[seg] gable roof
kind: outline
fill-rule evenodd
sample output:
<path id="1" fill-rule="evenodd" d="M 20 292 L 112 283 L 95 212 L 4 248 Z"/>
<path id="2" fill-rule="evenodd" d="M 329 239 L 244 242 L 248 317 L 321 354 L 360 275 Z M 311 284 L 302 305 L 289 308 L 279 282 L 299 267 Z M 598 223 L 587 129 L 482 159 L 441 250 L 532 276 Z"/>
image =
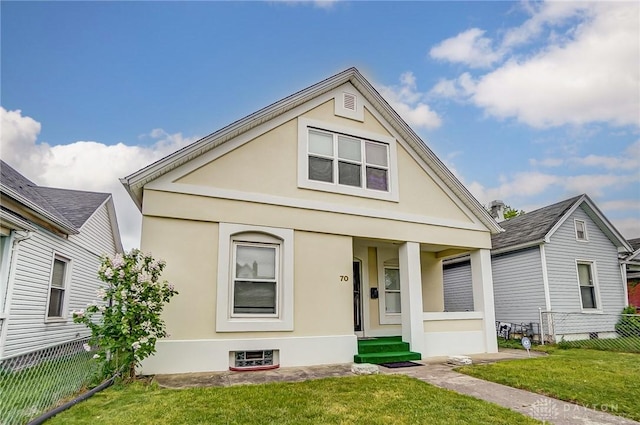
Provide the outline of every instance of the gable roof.
<path id="1" fill-rule="evenodd" d="M 505 231 L 499 234 L 492 235 L 492 251 L 505 252 L 539 244 L 548 241 L 552 235 L 560 226 L 578 207 L 582 206 L 584 210 L 609 239 L 618 247 L 627 251 L 631 249 L 628 243 L 585 193 L 524 214 L 499 223 Z"/>
<path id="2" fill-rule="evenodd" d="M 403 138 L 417 154 L 461 201 L 493 234 L 503 231 L 500 226 L 451 172 L 365 78 L 357 69 L 352 67 L 255 112 L 171 154 L 120 180 L 140 210 L 142 205 L 143 186 L 208 151 L 217 147 L 245 132 L 260 125 L 348 82 L 358 89 L 367 100 L 376 110 Z"/>
<path id="3" fill-rule="evenodd" d="M 79 233 L 81 228 L 88 219 L 106 202 L 111 199 L 111 194 L 107 193 L 62 189 L 39 186 L 25 177 L 6 163 L 0 160 L 0 189 L 3 196 L 8 196 L 29 209 L 64 233 L 70 235 Z M 115 223 L 114 232 L 116 247 L 120 245 L 117 223 Z M 115 211 L 110 211 L 110 215 L 115 216 Z"/>

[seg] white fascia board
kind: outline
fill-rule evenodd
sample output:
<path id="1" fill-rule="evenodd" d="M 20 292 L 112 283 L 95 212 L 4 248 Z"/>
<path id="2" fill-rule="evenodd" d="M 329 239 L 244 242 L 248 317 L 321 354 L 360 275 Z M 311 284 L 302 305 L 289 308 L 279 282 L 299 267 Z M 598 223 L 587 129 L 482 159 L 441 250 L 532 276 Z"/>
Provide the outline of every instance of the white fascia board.
<path id="1" fill-rule="evenodd" d="M 116 252 L 121 253 L 124 251 L 122 244 L 116 213 L 112 195 L 110 194 L 106 200 L 99 206 L 85 222 L 80 229 L 81 233 L 84 227 L 93 217 L 103 207 L 107 208 L 107 212 L 109 219 L 111 231 L 114 241 Z"/>
<path id="2" fill-rule="evenodd" d="M 542 244 L 546 241 L 542 240 L 537 240 L 515 245 L 510 246 L 497 249 L 491 249 L 491 255 L 493 256 L 498 255 L 504 253 L 521 250 L 534 247 Z"/>
<path id="3" fill-rule="evenodd" d="M 0 210 L 0 220 L 2 223 L 6 223 L 14 230 L 18 230 L 35 231 L 38 229 L 32 225 L 28 221 L 17 216 L 8 211 Z"/>
<path id="4" fill-rule="evenodd" d="M 548 243 L 551 237 L 574 212 L 584 203 L 592 211 L 594 216 L 585 211 L 607 237 L 619 248 L 626 249 L 630 253 L 633 249 L 626 240 L 599 209 L 591 199 L 584 193 L 561 218 L 556 223 L 544 237 L 544 241 Z"/>
<path id="5" fill-rule="evenodd" d="M 51 224 L 66 234 L 72 235 L 80 233 L 79 231 L 63 222 L 53 215 L 28 199 L 1 183 L 0 188 L 3 195 L 8 197 L 25 206 L 35 214 L 40 217 L 45 221 Z"/>

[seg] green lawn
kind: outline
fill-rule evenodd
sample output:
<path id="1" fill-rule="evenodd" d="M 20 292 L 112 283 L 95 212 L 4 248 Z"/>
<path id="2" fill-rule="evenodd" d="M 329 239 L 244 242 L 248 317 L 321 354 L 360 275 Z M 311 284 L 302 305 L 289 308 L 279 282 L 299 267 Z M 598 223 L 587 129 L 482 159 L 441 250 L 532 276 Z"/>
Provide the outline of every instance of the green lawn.
<path id="1" fill-rule="evenodd" d="M 55 360 L 45 361 L 37 365 L 17 371 L 0 370 L 0 419 L 0 423 L 9 425 L 25 423 L 59 404 L 63 400 L 69 398 L 90 382 L 96 371 L 96 365 L 90 353 L 83 351 L 76 354 L 65 356 Z"/>
<path id="2" fill-rule="evenodd" d="M 504 408 L 433 386 L 403 375 L 375 375 L 324 379 L 295 383 L 279 383 L 221 388 L 201 388 L 177 390 L 163 389 L 156 386 L 137 383 L 113 387 L 99 393 L 57 416 L 49 424 L 163 424 L 363 424 L 416 424 L 420 423 L 461 425 L 468 424 L 535 424 L 539 422 Z"/>
<path id="3" fill-rule="evenodd" d="M 598 351 L 585 349 L 550 349 L 549 356 L 529 359 L 508 361 L 484 365 L 467 366 L 456 369 L 458 371 L 479 378 L 535 392 L 582 405 L 587 405 L 598 410 L 605 409 L 610 413 L 640 421 L 640 354 Z"/>

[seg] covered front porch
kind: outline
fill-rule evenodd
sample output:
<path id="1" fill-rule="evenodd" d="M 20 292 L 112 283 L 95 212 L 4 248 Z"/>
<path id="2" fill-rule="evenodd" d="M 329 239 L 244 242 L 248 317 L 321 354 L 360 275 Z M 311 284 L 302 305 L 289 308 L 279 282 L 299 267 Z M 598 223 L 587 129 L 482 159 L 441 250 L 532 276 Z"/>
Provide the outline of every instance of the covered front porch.
<path id="1" fill-rule="evenodd" d="M 489 249 L 482 249 L 409 242 L 354 239 L 354 251 L 353 293 L 354 297 L 354 331 L 359 338 L 367 338 L 399 336 L 403 342 L 408 343 L 411 352 L 419 353 L 423 358 L 438 356 L 498 352 L 494 326 L 495 320 L 490 255 Z M 473 309 L 469 311 L 446 311 L 442 261 L 446 258 L 468 252 L 471 258 L 473 303 Z"/>

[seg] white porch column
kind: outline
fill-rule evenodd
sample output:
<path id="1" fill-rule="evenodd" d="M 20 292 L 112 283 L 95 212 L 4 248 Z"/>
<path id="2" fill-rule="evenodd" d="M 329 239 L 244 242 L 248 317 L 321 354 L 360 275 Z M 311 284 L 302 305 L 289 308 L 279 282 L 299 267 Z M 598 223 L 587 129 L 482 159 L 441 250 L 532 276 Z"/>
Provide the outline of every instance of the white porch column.
<path id="1" fill-rule="evenodd" d="M 404 341 L 409 343 L 411 351 L 423 353 L 424 340 L 421 267 L 420 258 L 420 247 L 419 243 L 413 242 L 406 242 L 400 246 L 399 252 L 400 281 L 402 337 Z"/>
<path id="2" fill-rule="evenodd" d="M 474 311 L 482 311 L 484 314 L 484 321 L 483 325 L 487 352 L 494 353 L 498 351 L 495 327 L 495 311 L 490 249 L 481 249 L 471 252 L 471 266 L 474 306 Z"/>

